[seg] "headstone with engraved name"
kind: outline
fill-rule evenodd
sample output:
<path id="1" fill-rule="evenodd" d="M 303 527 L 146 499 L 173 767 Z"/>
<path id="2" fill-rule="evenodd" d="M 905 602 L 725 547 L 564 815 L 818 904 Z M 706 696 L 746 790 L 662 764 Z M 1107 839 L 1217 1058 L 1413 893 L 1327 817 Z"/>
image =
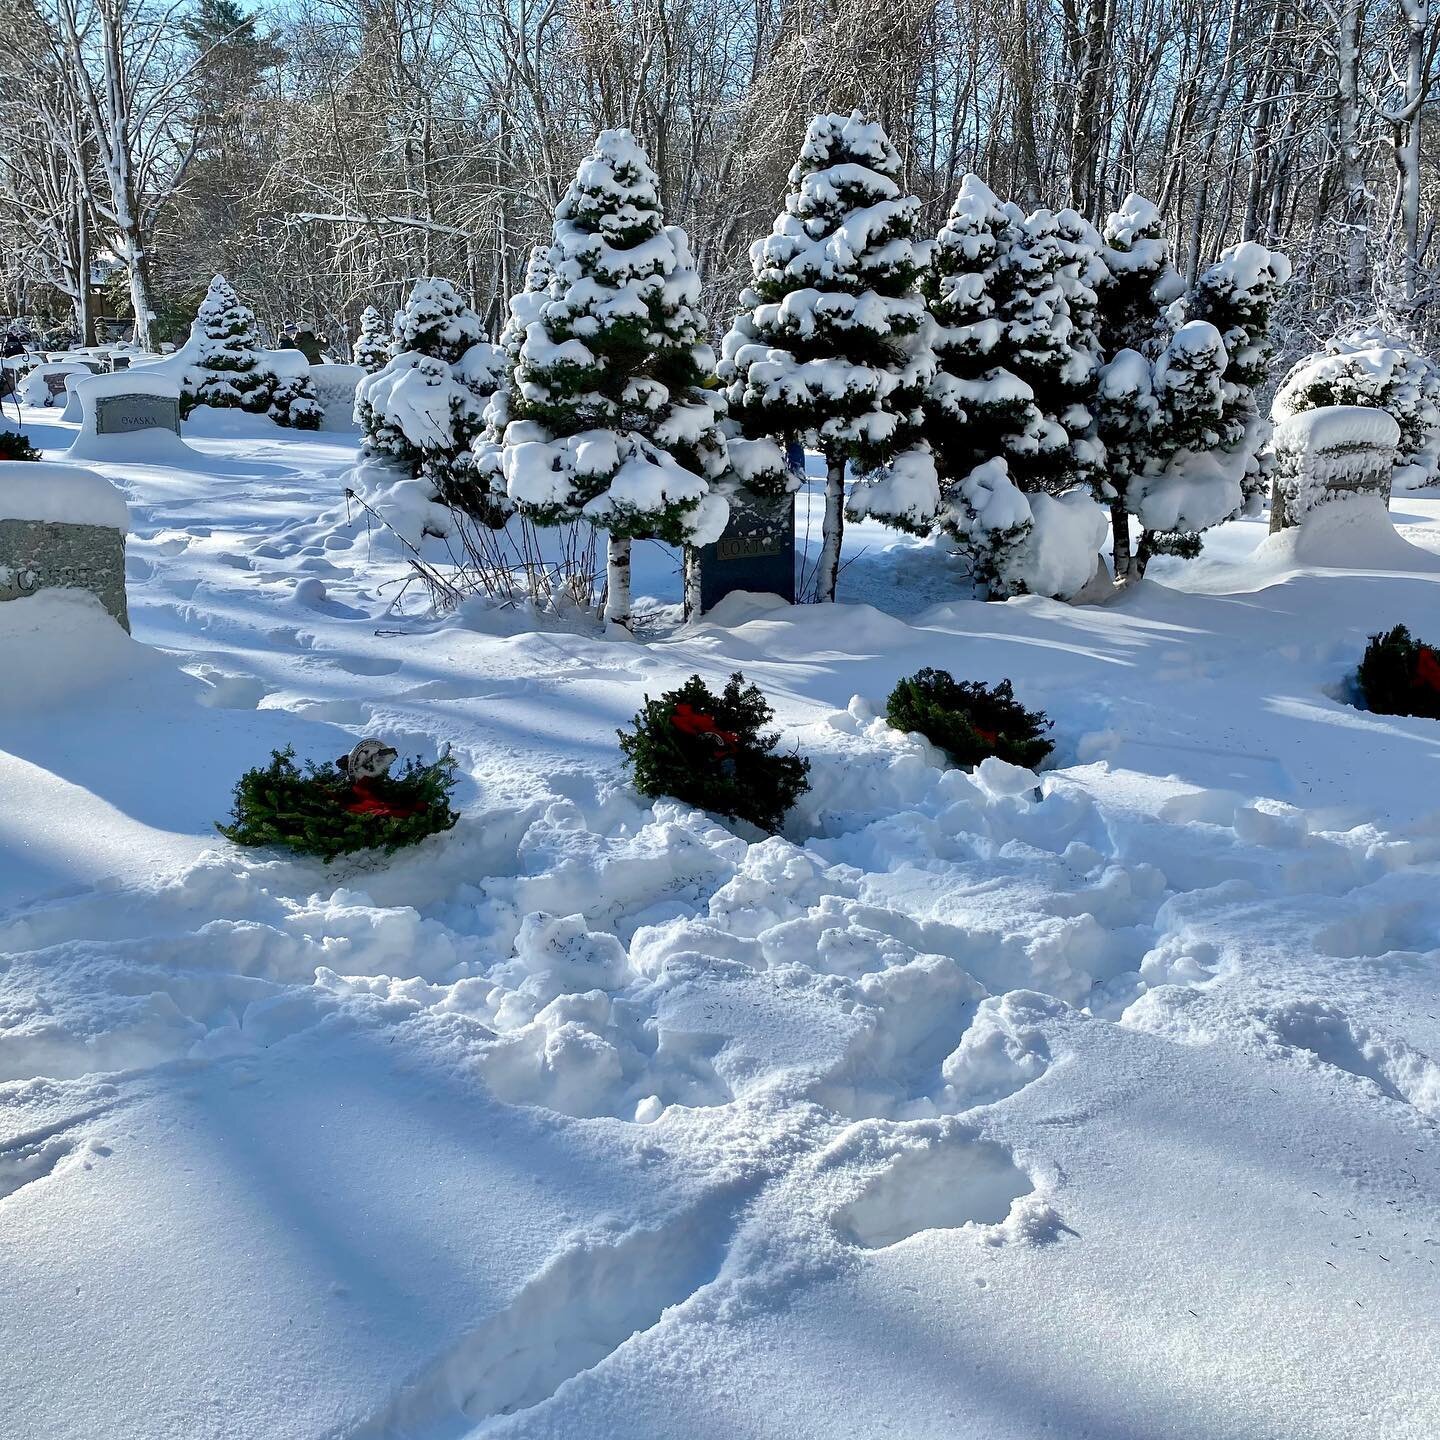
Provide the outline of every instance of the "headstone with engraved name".
<path id="1" fill-rule="evenodd" d="M 21 600 L 47 589 L 77 589 L 91 593 L 125 629 L 129 629 L 125 584 L 125 541 L 128 519 L 125 503 L 113 486 L 99 475 L 79 467 L 41 462 L 0 462 L 0 603 Z"/>
<path id="2" fill-rule="evenodd" d="M 166 373 L 153 373 L 148 365 L 119 372 L 83 377 L 71 381 L 71 392 L 79 398 L 81 410 L 79 430 L 66 455 L 73 460 L 125 460 L 156 464 L 190 464 L 196 457 L 181 437 L 180 387 L 178 381 Z"/>
<path id="3" fill-rule="evenodd" d="M 772 498 L 741 489 L 731 497 L 729 521 L 718 542 L 701 547 L 697 557 L 700 573 L 700 604 L 702 612 L 710 610 L 729 593 L 742 590 L 774 594 L 792 604 L 795 597 L 795 500 L 792 494 Z"/>
<path id="4" fill-rule="evenodd" d="M 166 429 L 179 436 L 180 429 L 179 397 L 146 393 L 122 393 L 100 396 L 94 401 L 95 431 L 97 435 L 128 434 L 147 429 Z"/>

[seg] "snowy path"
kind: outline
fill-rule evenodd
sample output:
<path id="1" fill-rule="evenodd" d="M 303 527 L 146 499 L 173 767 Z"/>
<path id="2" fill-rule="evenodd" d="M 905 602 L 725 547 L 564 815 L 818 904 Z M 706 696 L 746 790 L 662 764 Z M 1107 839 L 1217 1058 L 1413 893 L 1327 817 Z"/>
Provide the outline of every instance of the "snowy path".
<path id="1" fill-rule="evenodd" d="M 26 1437 L 664 1437 L 1295 1437 L 1433 1437 L 1440 1429 L 1440 729 L 1350 709 L 1343 688 L 1366 633 L 1397 621 L 1440 634 L 1440 560 L 1390 572 L 1246 576 L 1255 525 L 1228 526 L 1182 592 L 1151 583 L 1106 609 L 1030 602 L 784 609 L 737 601 L 714 622 L 642 645 L 395 619 L 359 539 L 318 524 L 353 453 L 341 439 L 204 439 L 205 470 L 111 469 L 132 496 L 131 595 L 137 645 L 66 600 L 0 609 L 0 1267 L 0 1408 Z M 367 731 L 429 753 L 448 740 L 463 771 L 461 826 L 386 864 L 322 867 L 233 850 L 212 833 L 237 774 L 280 744 L 329 757 Z M 787 838 L 752 843 L 682 807 L 641 805 L 623 785 L 613 735 L 649 690 L 738 668 L 768 691 L 815 781 Z M 1002 766 L 965 776 L 871 718 L 894 679 L 927 663 L 998 680 L 1053 715 L 1059 749 L 1040 785 Z M 878 600 L 898 564 L 909 597 L 944 593 L 940 557 L 857 528 L 848 593 Z M 1394 507 L 1407 536 L 1440 555 L 1440 501 L 1411 495 Z M 636 588 L 669 580 L 660 556 Z"/>

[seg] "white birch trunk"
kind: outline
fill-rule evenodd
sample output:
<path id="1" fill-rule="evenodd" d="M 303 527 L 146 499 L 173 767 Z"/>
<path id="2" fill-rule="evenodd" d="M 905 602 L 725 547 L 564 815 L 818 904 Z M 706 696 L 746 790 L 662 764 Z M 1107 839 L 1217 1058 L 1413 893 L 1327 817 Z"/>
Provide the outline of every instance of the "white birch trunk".
<path id="1" fill-rule="evenodd" d="M 821 551 L 816 582 L 816 598 L 824 603 L 835 601 L 844 523 L 845 467 L 843 462 L 829 464 L 827 475 Z"/>
<path id="2" fill-rule="evenodd" d="M 632 626 L 631 603 L 631 539 L 610 535 L 607 541 L 607 597 L 606 616 L 607 626 L 614 626 L 629 632 Z"/>
<path id="3" fill-rule="evenodd" d="M 684 615 L 687 620 L 697 618 L 701 613 L 701 576 L 698 550 L 692 546 L 686 546 L 684 554 Z"/>

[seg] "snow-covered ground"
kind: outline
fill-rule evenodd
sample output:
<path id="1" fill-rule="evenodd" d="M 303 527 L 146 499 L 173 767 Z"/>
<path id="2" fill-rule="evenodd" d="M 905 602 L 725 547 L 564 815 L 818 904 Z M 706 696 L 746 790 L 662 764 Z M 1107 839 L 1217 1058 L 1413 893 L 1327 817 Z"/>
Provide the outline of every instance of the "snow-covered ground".
<path id="1" fill-rule="evenodd" d="M 941 550 L 856 526 L 838 607 L 789 608 L 738 596 L 707 622 L 623 644 L 474 609 L 440 623 L 397 612 L 366 535 L 329 522 L 354 443 L 255 426 L 250 434 L 191 435 L 195 469 L 101 465 L 131 500 L 131 640 L 87 602 L 53 594 L 0 608 L 0 1432 L 29 1440 L 335 1440 L 482 1435 L 650 1440 L 829 1437 L 1160 1440 L 1434 1440 L 1440 1421 L 1440 725 L 1355 710 L 1346 685 L 1367 633 L 1398 622 L 1440 636 L 1440 499 L 1399 496 L 1392 517 L 1416 550 L 1336 543 L 1361 569 L 1301 570 L 1255 556 L 1260 522 L 1227 525 L 1197 565 L 1171 565 L 1106 607 L 966 601 Z M 367 732 L 429 757 L 448 742 L 463 772 L 461 825 L 388 862 L 303 863 L 230 847 L 213 832 L 237 775 L 281 745 L 330 759 Z M 625 786 L 614 735 L 642 700 L 697 670 L 712 682 L 739 668 L 772 696 L 787 739 L 813 758 L 813 784 L 786 837 L 759 841 L 674 804 L 644 804 Z M 872 717 L 895 679 L 925 664 L 1014 685 L 1055 719 L 1056 756 L 1039 778 L 997 765 L 962 774 Z M 638 547 L 636 593 L 678 594 L 671 557 Z M 31 434 L 53 452 L 70 429 L 37 410 Z"/>

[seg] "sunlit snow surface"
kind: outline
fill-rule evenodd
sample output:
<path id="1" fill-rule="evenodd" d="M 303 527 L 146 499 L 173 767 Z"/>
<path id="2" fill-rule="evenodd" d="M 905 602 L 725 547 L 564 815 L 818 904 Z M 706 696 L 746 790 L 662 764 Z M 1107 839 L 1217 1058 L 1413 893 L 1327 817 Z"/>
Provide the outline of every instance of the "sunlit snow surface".
<path id="1" fill-rule="evenodd" d="M 1408 548 L 1362 528 L 1285 550 L 1247 520 L 1106 607 L 973 602 L 944 550 L 854 526 L 837 608 L 732 599 L 712 621 L 626 644 L 469 606 L 460 619 L 426 622 L 383 540 L 341 523 L 352 440 L 215 420 L 187 433 L 205 472 L 93 462 L 129 500 L 132 640 L 73 596 L 0 607 L 0 1432 L 32 1440 L 339 1440 L 357 1437 L 802 1437 L 1429 1440 L 1440 1431 L 1440 725 L 1354 709 L 1347 682 L 1367 633 L 1398 622 L 1440 637 L 1440 498 L 1408 493 L 1391 510 Z M 460 827 L 388 862 L 303 863 L 228 847 L 213 831 L 238 773 L 288 742 L 304 757 L 337 757 L 366 732 L 427 755 L 449 742 L 461 766 Z M 713 683 L 739 667 L 773 697 L 785 740 L 811 756 L 813 786 L 783 838 L 760 841 L 674 804 L 645 805 L 624 785 L 613 732 L 651 695 L 697 670 Z M 1015 686 L 1056 720 L 1054 768 L 957 773 L 874 718 L 894 680 L 926 664 Z M 679 596 L 673 556 L 636 547 L 641 613 Z M 33 436 L 54 453 L 70 431 L 37 410 Z"/>

